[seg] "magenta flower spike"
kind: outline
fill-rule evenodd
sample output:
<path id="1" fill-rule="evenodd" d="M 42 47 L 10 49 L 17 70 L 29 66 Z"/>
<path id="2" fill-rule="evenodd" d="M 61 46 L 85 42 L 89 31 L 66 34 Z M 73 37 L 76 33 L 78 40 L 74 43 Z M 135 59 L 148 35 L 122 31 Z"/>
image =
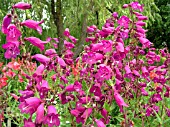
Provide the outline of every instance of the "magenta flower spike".
<path id="1" fill-rule="evenodd" d="M 48 124 L 49 127 L 58 126 L 60 125 L 60 121 L 58 117 L 58 115 L 56 109 L 53 105 L 49 105 L 51 106 L 48 106 L 47 111 L 47 115 L 46 115 L 44 120 L 44 124 Z"/>
<path id="2" fill-rule="evenodd" d="M 16 3 L 13 7 L 13 8 L 17 8 L 23 10 L 30 9 L 31 8 L 31 4 L 30 4 L 23 2 L 20 2 Z"/>
<path id="3" fill-rule="evenodd" d="M 106 126 L 101 120 L 95 119 L 95 121 L 97 125 L 97 127 L 106 127 Z"/>
<path id="4" fill-rule="evenodd" d="M 21 35 L 21 33 L 19 29 L 13 24 L 10 24 L 7 28 L 7 34 L 6 38 L 7 42 L 14 42 L 18 41 L 18 39 Z"/>
<path id="5" fill-rule="evenodd" d="M 12 19 L 12 15 L 10 14 L 7 15 L 3 18 L 1 31 L 5 34 L 7 34 L 7 29 L 10 24 Z"/>
<path id="6" fill-rule="evenodd" d="M 41 124 L 43 122 L 44 118 L 44 103 L 43 103 L 40 105 L 39 106 L 37 109 L 36 114 L 36 118 L 35 123 L 37 124 Z"/>
<path id="7" fill-rule="evenodd" d="M 44 22 L 44 20 L 38 22 L 33 20 L 29 20 L 31 19 L 27 20 L 21 23 L 22 26 L 26 26 L 27 27 L 35 30 L 40 34 L 42 34 L 42 30 L 41 26 L 38 26 Z"/>
<path id="8" fill-rule="evenodd" d="M 48 43 L 50 40 L 47 39 L 46 41 L 43 41 L 38 38 L 34 37 L 27 37 L 29 38 L 24 38 L 24 40 L 28 41 L 33 45 L 37 47 L 38 47 L 42 52 L 45 48 L 44 44 Z"/>

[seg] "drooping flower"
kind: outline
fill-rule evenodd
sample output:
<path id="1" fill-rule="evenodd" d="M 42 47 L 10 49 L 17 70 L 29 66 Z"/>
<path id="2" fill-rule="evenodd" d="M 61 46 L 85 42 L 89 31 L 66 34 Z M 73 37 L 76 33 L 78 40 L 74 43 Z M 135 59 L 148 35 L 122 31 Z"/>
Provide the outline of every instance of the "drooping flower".
<path id="1" fill-rule="evenodd" d="M 101 115 L 105 118 L 100 119 L 106 124 L 110 123 L 109 122 L 108 111 L 107 110 L 103 108 L 101 111 Z"/>
<path id="2" fill-rule="evenodd" d="M 27 27 L 35 30 L 38 31 L 39 34 L 42 34 L 42 30 L 41 26 L 38 26 L 44 22 L 44 20 L 38 22 L 33 20 L 32 20 L 28 19 L 30 20 L 26 20 L 20 24 L 23 26 L 26 26 Z"/>
<path id="3" fill-rule="evenodd" d="M 10 24 L 12 19 L 12 15 L 10 14 L 7 15 L 3 18 L 1 31 L 5 34 L 7 34 L 7 29 Z"/>
<path id="4" fill-rule="evenodd" d="M 37 109 L 36 114 L 36 118 L 35 123 L 37 124 L 41 124 L 43 122 L 44 118 L 44 103 L 43 103 L 40 105 L 39 106 Z"/>
<path id="5" fill-rule="evenodd" d="M 50 89 L 48 85 L 48 82 L 46 80 L 42 80 L 42 82 L 38 83 L 37 86 L 38 91 L 41 99 L 43 99 L 48 92 L 49 88 Z"/>
<path id="6" fill-rule="evenodd" d="M 117 42 L 116 49 L 118 52 L 124 52 L 125 48 L 124 50 L 124 46 L 123 43 L 119 42 Z"/>
<path id="7" fill-rule="evenodd" d="M 95 119 L 95 121 L 97 125 L 97 127 L 106 127 L 106 126 L 101 120 Z"/>
<path id="8" fill-rule="evenodd" d="M 58 57 L 57 61 L 62 68 L 65 68 L 66 67 L 66 63 L 65 62 L 62 58 Z"/>
<path id="9" fill-rule="evenodd" d="M 35 123 L 30 119 L 26 120 L 28 119 L 24 119 L 24 126 L 22 127 L 36 127 Z"/>
<path id="10" fill-rule="evenodd" d="M 123 105 L 124 107 L 128 107 L 128 106 L 124 101 L 123 99 L 118 92 L 114 87 L 113 85 L 114 95 L 114 97 L 116 101 L 116 102 L 118 105 L 120 109 L 120 112 L 123 112 Z"/>
<path id="11" fill-rule="evenodd" d="M 71 49 L 75 47 L 75 45 L 74 44 L 69 42 L 65 40 L 64 39 L 64 44 L 66 48 L 67 49 Z"/>
<path id="12" fill-rule="evenodd" d="M 47 111 L 47 115 L 46 115 L 44 120 L 44 124 L 48 124 L 49 127 L 58 126 L 60 125 L 60 121 L 58 117 L 58 115 L 56 109 L 53 105 L 49 105 L 51 106 L 48 106 Z"/>
<path id="13" fill-rule="evenodd" d="M 149 73 L 145 66 L 144 66 L 141 68 L 142 72 L 142 76 L 146 78 L 147 77 L 149 76 Z"/>
<path id="14" fill-rule="evenodd" d="M 44 65 L 48 64 L 50 62 L 50 58 L 47 57 L 41 54 L 37 54 L 31 57 L 34 59 L 35 59 Z"/>
<path id="15" fill-rule="evenodd" d="M 31 8 L 31 4 L 30 4 L 23 2 L 20 2 L 16 3 L 13 7 L 13 8 L 17 8 L 23 10 L 30 9 Z"/>
<path id="16" fill-rule="evenodd" d="M 45 51 L 45 55 L 48 56 L 52 58 L 56 56 L 58 56 L 55 49 L 49 49 Z"/>
<path id="17" fill-rule="evenodd" d="M 41 100 L 39 98 L 35 97 L 31 97 L 24 100 L 24 101 L 19 104 L 19 109 L 20 109 L 22 113 L 29 113 L 31 115 L 35 112 L 36 112 L 37 109 L 41 103 Z"/>
<path id="18" fill-rule="evenodd" d="M 46 38 L 48 39 L 45 41 L 40 40 L 39 38 L 33 37 L 27 37 L 29 38 L 24 38 L 24 40 L 28 41 L 32 44 L 37 47 L 42 51 L 45 49 L 44 45 L 48 43 L 49 43 L 50 39 Z"/>
<path id="19" fill-rule="evenodd" d="M 76 43 L 78 39 L 77 39 L 73 36 L 70 35 L 69 38 L 75 45 Z"/>
<path id="20" fill-rule="evenodd" d="M 23 91 L 19 90 L 19 92 L 21 95 L 19 100 L 20 102 L 24 102 L 25 100 L 26 99 L 34 96 L 34 92 L 30 90 L 25 90 Z"/>
<path id="21" fill-rule="evenodd" d="M 170 109 L 168 108 L 166 108 L 166 113 L 169 118 L 170 116 Z"/>

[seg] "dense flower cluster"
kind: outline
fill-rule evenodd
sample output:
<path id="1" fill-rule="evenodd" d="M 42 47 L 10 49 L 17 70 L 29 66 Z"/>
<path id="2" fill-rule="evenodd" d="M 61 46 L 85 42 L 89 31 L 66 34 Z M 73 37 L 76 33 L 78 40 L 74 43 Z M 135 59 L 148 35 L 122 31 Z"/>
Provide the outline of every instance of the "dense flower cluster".
<path id="1" fill-rule="evenodd" d="M 106 127 L 106 124 L 109 124 L 111 118 L 110 114 L 105 107 L 106 102 L 110 107 L 113 101 L 117 103 L 121 113 L 125 115 L 126 123 L 128 126 L 133 122 L 129 119 L 126 119 L 126 108 L 130 108 L 131 104 L 130 101 L 142 97 L 147 99 L 141 102 L 137 101 L 135 108 L 139 108 L 140 112 L 134 112 L 140 115 L 144 113 L 147 116 L 154 116 L 155 114 L 160 112 L 160 108 L 157 104 L 165 98 L 170 97 L 170 87 L 168 84 L 170 71 L 169 69 L 170 55 L 165 48 L 160 50 L 160 53 L 157 53 L 151 42 L 146 37 L 146 31 L 143 27 L 146 23 L 143 21 L 148 19 L 139 12 L 143 12 L 143 6 L 137 2 L 132 2 L 129 4 L 125 4 L 122 8 L 130 8 L 132 16 L 136 18 L 133 20 L 127 16 L 121 16 L 116 12 L 113 13 L 111 17 L 107 19 L 101 30 L 94 25 L 87 27 L 88 36 L 85 41 L 89 44 L 82 53 L 75 61 L 73 58 L 73 50 L 77 41 L 78 41 L 75 37 L 71 36 L 68 28 L 66 28 L 63 34 L 65 35 L 63 55 L 59 57 L 55 49 L 57 47 L 45 50 L 45 45 L 54 41 L 58 42 L 58 38 L 48 38 L 45 42 L 36 37 L 25 37 L 22 41 L 22 33 L 19 28 L 24 26 L 36 30 L 40 34 L 42 34 L 42 29 L 40 25 L 44 22 L 42 21 L 38 22 L 30 19 L 18 24 L 12 22 L 13 17 L 12 13 L 5 16 L 2 25 L 2 31 L 6 36 L 7 43 L 2 46 L 6 51 L 5 54 L 5 59 L 16 58 L 20 53 L 20 45 L 26 40 L 46 53 L 42 54 L 37 54 L 30 56 L 28 52 L 24 57 L 23 62 L 27 61 L 31 65 L 33 58 L 41 64 L 35 69 L 29 70 L 31 69 L 24 70 L 20 68 L 20 64 L 15 61 L 8 63 L 8 69 L 20 69 L 21 72 L 29 72 L 24 74 L 25 79 L 28 83 L 25 89 L 19 91 L 21 95 L 18 99 L 21 113 L 26 113 L 30 115 L 29 119 L 24 119 L 24 127 L 48 125 L 49 127 L 58 126 L 61 124 L 60 120 L 61 112 L 60 106 L 69 104 L 68 111 L 75 118 L 76 123 L 80 123 L 84 126 L 86 125 L 91 126 Z M 19 9 L 23 10 L 31 8 L 31 5 L 26 3 L 21 2 L 14 5 L 13 9 Z M 55 73 L 51 76 L 52 84 L 48 83 L 47 75 L 51 72 Z M 0 79 L 2 86 L 7 85 L 5 76 Z M 170 116 L 170 110 L 165 105 L 167 115 Z M 32 115 L 36 113 L 36 119 L 33 121 Z M 162 57 L 165 59 L 161 64 Z M 75 79 L 70 82 L 70 78 Z M 14 74 L 11 71 L 10 76 Z"/>

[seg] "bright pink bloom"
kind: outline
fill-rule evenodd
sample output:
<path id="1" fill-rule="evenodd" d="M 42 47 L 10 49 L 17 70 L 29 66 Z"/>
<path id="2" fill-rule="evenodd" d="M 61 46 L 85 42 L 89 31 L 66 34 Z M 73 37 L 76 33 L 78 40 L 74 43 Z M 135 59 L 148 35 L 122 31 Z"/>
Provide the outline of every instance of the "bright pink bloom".
<path id="1" fill-rule="evenodd" d="M 13 8 L 17 8 L 23 10 L 30 9 L 31 8 L 31 4 L 26 3 L 22 2 L 19 2 L 13 6 Z"/>
<path id="2" fill-rule="evenodd" d="M 37 109 L 41 103 L 41 100 L 39 98 L 35 97 L 31 97 L 27 99 L 26 99 L 22 102 L 19 104 L 19 109 L 20 109 L 22 113 L 29 113 L 31 115 L 35 112 L 36 112 Z"/>
<path id="3" fill-rule="evenodd" d="M 131 2 L 130 5 L 134 10 L 138 10 L 142 12 L 143 10 L 143 6 L 145 6 L 138 3 L 140 2 L 138 2 L 134 1 L 136 2 Z"/>
<path id="4" fill-rule="evenodd" d="M 64 32 L 64 35 L 67 37 L 71 36 L 70 35 L 69 29 L 67 27 Z"/>
<path id="5" fill-rule="evenodd" d="M 14 24 L 10 24 L 7 29 L 7 34 L 6 38 L 7 42 L 15 42 L 19 40 L 17 39 L 21 36 L 21 32 L 20 31 Z"/>
<path id="6" fill-rule="evenodd" d="M 129 5 L 128 4 L 124 4 L 123 7 L 123 8 L 127 8 Z"/>
<path id="7" fill-rule="evenodd" d="M 37 109 L 36 114 L 36 121 L 35 119 L 36 124 L 41 124 L 43 122 L 44 118 L 44 103 L 43 103 L 40 105 L 39 106 Z"/>
<path id="8" fill-rule="evenodd" d="M 18 57 L 16 56 L 20 54 L 19 46 L 19 42 L 15 41 L 17 42 L 8 42 L 5 44 L 3 44 L 2 48 L 6 49 L 6 51 L 4 55 L 6 59 L 14 58 Z"/>
<path id="9" fill-rule="evenodd" d="M 30 20 L 27 20 L 21 23 L 21 25 L 25 26 L 29 28 L 37 30 L 39 34 L 42 34 L 42 30 L 41 26 L 38 26 L 44 22 L 44 20 L 43 20 L 39 22 L 32 20 L 28 19 Z"/>
<path id="10" fill-rule="evenodd" d="M 117 42 L 117 46 L 116 47 L 117 51 L 122 52 L 124 52 L 124 47 L 123 43 L 119 42 Z"/>
<path id="11" fill-rule="evenodd" d="M 99 82 L 104 82 L 102 81 L 106 80 L 110 79 L 112 75 L 112 71 L 110 67 L 105 65 L 106 64 L 101 64 L 100 63 L 99 68 L 95 76 L 95 77 L 98 81 Z"/>
<path id="12" fill-rule="evenodd" d="M 62 58 L 58 57 L 58 62 L 61 67 L 64 68 L 66 67 L 66 63 L 65 62 Z"/>
<path id="13" fill-rule="evenodd" d="M 44 41 L 43 41 L 38 38 L 34 37 L 27 37 L 29 38 L 24 38 L 24 40 L 28 41 L 32 44 L 37 47 L 42 51 L 45 49 L 45 46 L 43 46 L 51 40 L 46 39 L 48 40 Z"/>
<path id="14" fill-rule="evenodd" d="M 130 20 L 127 16 L 121 16 L 119 20 L 116 22 L 121 26 L 122 26 L 126 28 L 128 28 Z"/>
<path id="15" fill-rule="evenodd" d="M 77 39 L 73 36 L 69 36 L 69 39 L 75 44 L 76 43 L 78 39 Z"/>
<path id="16" fill-rule="evenodd" d="M 146 25 L 146 23 L 142 21 L 141 21 L 134 22 L 137 24 L 135 25 L 144 26 Z"/>
<path id="17" fill-rule="evenodd" d="M 95 119 L 95 121 L 97 125 L 97 127 L 106 127 L 106 125 L 100 120 Z"/>
<path id="18" fill-rule="evenodd" d="M 116 19 L 118 18 L 118 13 L 117 12 L 113 12 L 112 16 Z"/>
<path id="19" fill-rule="evenodd" d="M 24 119 L 24 126 L 22 127 L 36 127 L 35 123 L 31 121 L 33 120 L 30 119 L 26 120 L 28 119 Z"/>
<path id="20" fill-rule="evenodd" d="M 48 106 L 47 110 L 47 114 L 44 120 L 44 124 L 48 124 L 48 127 L 59 126 L 60 125 L 60 121 L 58 117 L 58 115 L 56 109 L 53 105 L 49 105 L 51 106 Z"/>
<path id="21" fill-rule="evenodd" d="M 47 57 L 41 54 L 37 54 L 31 57 L 34 59 L 35 59 L 41 63 L 45 65 L 49 63 L 50 62 L 50 58 Z"/>
<path id="22" fill-rule="evenodd" d="M 41 84 L 37 84 L 37 88 L 41 99 L 45 97 L 48 93 L 49 89 L 50 89 L 47 81 L 45 80 L 41 80 L 43 81 L 39 83 Z"/>
<path id="23" fill-rule="evenodd" d="M 149 18 L 146 16 L 137 16 L 138 20 L 147 20 Z"/>
<path id="24" fill-rule="evenodd" d="M 118 92 L 114 87 L 113 85 L 114 95 L 114 97 L 116 101 L 116 102 L 118 105 L 120 109 L 120 112 L 123 112 L 123 108 L 121 107 L 125 106 L 123 107 L 128 107 L 128 106 L 124 101 L 123 99 Z"/>
<path id="25" fill-rule="evenodd" d="M 3 19 L 2 23 L 2 27 L 1 31 L 5 34 L 7 34 L 7 29 L 10 24 L 12 19 L 12 16 L 13 15 L 10 14 L 6 15 Z"/>
<path id="26" fill-rule="evenodd" d="M 71 49 L 75 47 L 76 46 L 72 43 L 65 40 L 64 39 L 64 44 L 66 48 L 67 49 Z"/>

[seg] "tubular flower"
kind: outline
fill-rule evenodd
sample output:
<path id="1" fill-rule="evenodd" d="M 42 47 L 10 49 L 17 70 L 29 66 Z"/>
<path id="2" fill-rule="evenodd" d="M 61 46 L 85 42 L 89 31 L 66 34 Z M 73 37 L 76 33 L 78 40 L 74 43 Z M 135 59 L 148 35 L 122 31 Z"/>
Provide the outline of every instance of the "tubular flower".
<path id="1" fill-rule="evenodd" d="M 12 19 L 12 15 L 10 14 L 7 15 L 3 18 L 2 27 L 1 31 L 5 34 L 7 34 L 7 29 L 10 24 Z"/>
<path id="2" fill-rule="evenodd" d="M 43 41 L 38 38 L 34 37 L 27 37 L 29 38 L 24 38 L 24 40 L 28 41 L 32 44 L 37 47 L 42 51 L 45 49 L 44 44 L 48 43 L 50 40 L 47 39 L 46 41 Z"/>
<path id="3" fill-rule="evenodd" d="M 20 54 L 19 46 L 19 42 L 8 42 L 1 47 L 5 49 L 6 49 L 5 55 L 4 55 L 6 59 L 15 58 L 16 58 L 16 56 Z"/>
<path id="4" fill-rule="evenodd" d="M 44 65 L 48 64 L 50 62 L 50 58 L 47 57 L 41 54 L 37 54 L 31 57 L 34 59 L 35 59 Z"/>
<path id="5" fill-rule="evenodd" d="M 22 113 L 29 113 L 31 116 L 35 111 L 36 113 L 37 109 L 41 103 L 41 100 L 39 98 L 35 97 L 31 97 L 27 99 L 24 100 L 26 101 L 21 102 L 19 105 L 19 109 L 20 109 Z"/>
<path id="6" fill-rule="evenodd" d="M 7 42 L 14 42 L 18 41 L 18 39 L 21 35 L 21 33 L 19 29 L 13 24 L 10 24 L 7 28 L 7 34 L 6 38 Z"/>
<path id="7" fill-rule="evenodd" d="M 127 107 L 129 106 L 124 102 L 124 100 L 123 99 L 114 87 L 113 86 L 114 93 L 114 97 L 116 101 L 116 102 L 118 105 L 120 109 L 120 112 L 123 112 L 123 110 L 122 106 Z"/>
<path id="8" fill-rule="evenodd" d="M 60 121 L 58 117 L 58 115 L 56 109 L 53 105 L 49 105 L 51 106 L 48 106 L 47 112 L 47 116 L 46 114 L 44 121 L 44 124 L 48 124 L 49 127 L 58 126 L 60 125 Z"/>
<path id="9" fill-rule="evenodd" d="M 41 124 L 43 122 L 44 118 L 44 103 L 43 103 L 37 108 L 36 115 L 36 122 L 35 120 L 36 124 Z"/>
<path id="10" fill-rule="evenodd" d="M 38 22 L 33 20 L 27 20 L 21 23 L 21 25 L 22 25 L 35 30 L 38 31 L 39 34 L 42 34 L 42 30 L 41 26 L 38 26 L 44 22 L 44 20 Z"/>
<path id="11" fill-rule="evenodd" d="M 95 121 L 97 125 L 97 127 L 106 127 L 106 125 L 100 120 L 96 119 Z"/>
<path id="12" fill-rule="evenodd" d="M 23 10 L 30 9 L 31 8 L 31 4 L 30 4 L 23 2 L 19 2 L 13 6 L 13 8 L 17 8 Z"/>

